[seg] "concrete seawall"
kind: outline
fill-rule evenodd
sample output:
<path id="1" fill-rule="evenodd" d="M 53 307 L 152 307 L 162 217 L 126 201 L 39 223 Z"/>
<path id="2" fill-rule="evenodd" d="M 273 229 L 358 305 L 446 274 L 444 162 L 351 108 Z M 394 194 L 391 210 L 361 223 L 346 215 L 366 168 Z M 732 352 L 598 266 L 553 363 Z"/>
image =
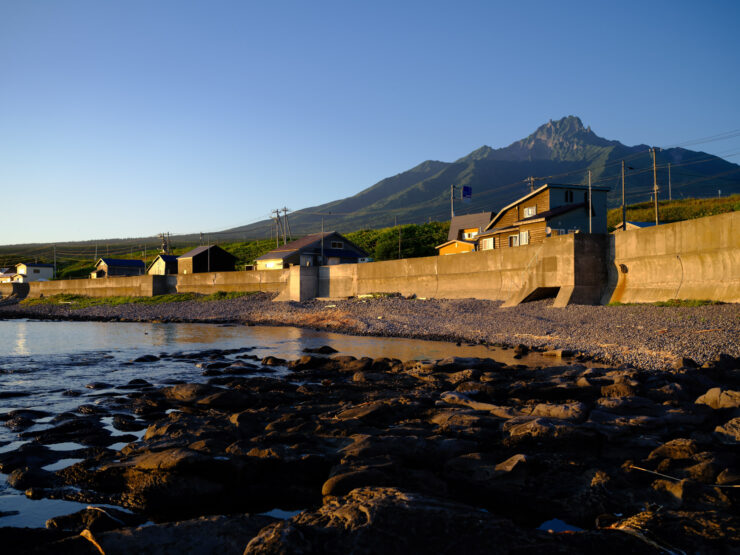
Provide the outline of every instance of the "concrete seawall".
<path id="1" fill-rule="evenodd" d="M 712 300 L 727 302 L 740 302 L 740 212 L 724 214 L 631 231 L 620 232 L 610 236 L 607 248 L 608 276 L 602 303 L 617 302 L 652 302 L 677 299 Z"/>
<path id="2" fill-rule="evenodd" d="M 28 298 L 35 298 L 51 296 L 61 294 L 72 294 L 93 297 L 134 296 L 150 296 L 163 294 L 169 292 L 168 276 L 160 276 L 145 275 L 130 277 L 116 277 L 101 279 L 82 279 L 41 282 L 28 282 Z M 0 293 L 4 296 L 11 294 L 13 284 L 0 284 Z"/>
<path id="3" fill-rule="evenodd" d="M 320 267 L 318 271 L 317 297 L 346 297 L 372 293 L 397 293 L 427 297 L 452 298 L 473 298 L 508 301 L 513 304 L 538 295 L 561 293 L 557 305 L 571 303 L 575 294 L 579 295 L 580 302 L 595 303 L 600 298 L 605 276 L 602 260 L 593 254 L 603 252 L 604 238 L 600 236 L 571 235 L 549 238 L 540 244 L 509 249 L 371 263 Z M 576 262 L 576 251 L 582 251 L 584 263 Z"/>
<path id="4" fill-rule="evenodd" d="M 179 293 L 193 292 L 207 294 L 214 293 L 218 291 L 235 292 L 279 292 L 287 286 L 290 270 L 266 270 L 223 272 L 189 274 L 172 276 L 176 278 L 175 290 Z"/>
<path id="5" fill-rule="evenodd" d="M 740 212 L 725 214 L 610 235 L 576 234 L 547 238 L 543 243 L 507 249 L 369 263 L 316 267 L 293 267 L 282 270 L 221 272 L 168 276 L 145 276 L 27 283 L 30 298 L 66 293 L 100 297 L 115 296 L 148 296 L 178 292 L 213 293 L 219 291 L 278 292 L 278 300 L 301 301 L 317 297 L 338 298 L 374 293 L 397 293 L 427 297 L 502 300 L 507 307 L 544 296 L 556 296 L 554 305 L 663 301 L 675 298 L 740 302 Z M 19 284 L 0 284 L 0 296 L 19 295 Z"/>

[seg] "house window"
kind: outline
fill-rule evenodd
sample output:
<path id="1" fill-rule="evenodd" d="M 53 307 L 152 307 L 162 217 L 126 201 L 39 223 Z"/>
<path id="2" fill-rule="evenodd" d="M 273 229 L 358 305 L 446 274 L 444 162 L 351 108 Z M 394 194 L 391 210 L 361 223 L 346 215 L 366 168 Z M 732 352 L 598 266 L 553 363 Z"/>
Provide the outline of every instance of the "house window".
<path id="1" fill-rule="evenodd" d="M 531 206 L 533 207 L 525 207 L 524 210 L 524 218 L 528 218 L 536 215 L 536 206 Z"/>
<path id="2" fill-rule="evenodd" d="M 36 274 L 40 273 L 40 270 L 38 269 L 33 269 L 33 273 Z"/>
<path id="3" fill-rule="evenodd" d="M 528 245 L 529 243 L 529 231 L 521 231 L 519 234 L 519 245 Z"/>
<path id="4" fill-rule="evenodd" d="M 475 231 L 471 231 L 473 232 L 464 232 L 463 235 L 463 239 L 472 239 L 476 237 L 478 233 Z"/>
<path id="5" fill-rule="evenodd" d="M 480 250 L 490 250 L 494 249 L 494 247 L 493 238 L 485 238 L 481 240 L 480 245 Z"/>
<path id="6" fill-rule="evenodd" d="M 572 203 L 574 200 L 574 196 L 573 191 L 565 191 L 565 202 L 568 203 Z"/>
<path id="7" fill-rule="evenodd" d="M 340 241 L 332 241 L 331 244 L 331 248 L 336 249 L 343 249 L 344 247 L 344 243 Z"/>
<path id="8" fill-rule="evenodd" d="M 515 247 L 519 246 L 519 235 L 512 235 L 508 237 L 509 248 L 510 247 Z"/>

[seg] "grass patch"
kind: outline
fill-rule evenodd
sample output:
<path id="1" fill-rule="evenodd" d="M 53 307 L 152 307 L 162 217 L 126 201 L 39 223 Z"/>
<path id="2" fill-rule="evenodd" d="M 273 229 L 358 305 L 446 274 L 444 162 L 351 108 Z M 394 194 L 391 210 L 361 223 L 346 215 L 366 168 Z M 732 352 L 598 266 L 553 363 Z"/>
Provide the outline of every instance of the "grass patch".
<path id="1" fill-rule="evenodd" d="M 73 310 L 97 306 L 115 306 L 127 304 L 134 304 L 153 305 L 187 301 L 203 302 L 234 299 L 254 294 L 254 292 L 229 292 L 219 291 L 212 294 L 206 295 L 191 293 L 183 293 L 159 295 L 151 297 L 119 296 L 109 297 L 90 297 L 81 295 L 63 294 L 42 298 L 24 299 L 20 304 L 25 306 L 46 305 L 66 305 Z"/>
<path id="2" fill-rule="evenodd" d="M 700 198 L 680 199 L 669 201 L 664 200 L 659 201 L 660 223 L 669 223 L 693 219 L 740 210 L 740 195 L 736 195 L 718 198 Z M 654 208 L 652 202 L 643 202 L 626 206 L 627 221 L 654 222 Z M 609 231 L 613 230 L 622 219 L 621 208 L 609 209 L 607 216 L 607 224 Z"/>
<path id="3" fill-rule="evenodd" d="M 669 307 L 695 307 L 711 305 L 719 305 L 724 303 L 720 301 L 708 300 L 675 299 L 670 299 L 666 301 L 660 301 L 649 303 L 633 303 L 611 302 L 606 306 L 646 306 Z"/>

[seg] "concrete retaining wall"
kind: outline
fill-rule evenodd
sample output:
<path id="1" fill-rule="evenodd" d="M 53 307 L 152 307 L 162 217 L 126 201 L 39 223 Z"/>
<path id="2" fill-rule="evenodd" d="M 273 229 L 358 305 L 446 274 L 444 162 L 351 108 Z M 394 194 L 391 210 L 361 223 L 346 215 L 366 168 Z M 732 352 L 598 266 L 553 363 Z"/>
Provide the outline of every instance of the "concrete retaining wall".
<path id="1" fill-rule="evenodd" d="M 173 276 L 176 280 L 176 292 L 180 293 L 191 292 L 207 294 L 223 291 L 230 292 L 234 291 L 241 292 L 280 292 L 287 286 L 290 269 L 283 270 L 264 270 L 204 273 L 188 274 Z"/>
<path id="2" fill-rule="evenodd" d="M 585 252 L 597 252 L 605 239 L 600 236 L 569 235 L 545 239 L 545 243 L 512 249 L 483 251 L 461 254 L 359 264 L 348 264 L 336 266 L 324 266 L 319 269 L 318 297 L 338 298 L 373 293 L 398 293 L 423 297 L 454 298 L 475 298 L 506 301 L 518 295 L 523 299 L 537 290 L 567 288 L 571 292 L 579 283 L 576 279 L 576 266 L 573 261 L 576 245 Z M 597 285 L 597 292 L 589 302 L 599 301 L 602 288 Z M 590 285 L 592 280 L 582 277 L 583 285 Z"/>
<path id="3" fill-rule="evenodd" d="M 608 269 L 608 283 L 602 302 L 653 302 L 673 299 L 714 300 L 728 302 L 740 302 L 740 212 L 724 214 L 637 230 L 618 232 L 610 237 L 607 249 Z"/>
<path id="4" fill-rule="evenodd" d="M 95 297 L 130 296 L 151 296 L 166 293 L 168 288 L 166 276 L 154 276 L 144 275 L 132 277 L 116 277 L 101 279 L 89 279 L 63 280 L 43 282 L 32 282 L 28 283 L 29 288 L 28 297 L 33 298 L 46 297 L 61 294 L 71 294 Z M 3 286 L 0 290 L 4 296 L 8 294 Z"/>

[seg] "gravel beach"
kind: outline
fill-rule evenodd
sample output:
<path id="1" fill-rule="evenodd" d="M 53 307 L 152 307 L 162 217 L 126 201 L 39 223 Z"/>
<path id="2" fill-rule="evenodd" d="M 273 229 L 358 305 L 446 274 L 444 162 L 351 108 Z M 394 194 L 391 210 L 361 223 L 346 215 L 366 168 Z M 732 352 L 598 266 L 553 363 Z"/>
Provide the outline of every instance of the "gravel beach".
<path id="1" fill-rule="evenodd" d="M 201 302 L 191 301 L 152 305 L 134 304 L 73 309 L 64 305 L 15 305 L 0 307 L 0 318 L 29 318 L 85 320 L 168 321 L 286 325 L 319 329 L 349 334 L 525 345 L 532 348 L 559 349 L 578 351 L 614 364 L 627 363 L 643 369 L 660 369 L 690 357 L 700 365 L 723 354 L 740 357 L 740 306 L 733 304 L 710 305 L 695 307 L 660 307 L 649 305 L 621 306 L 572 306 L 560 309 L 549 307 L 550 301 L 537 301 L 510 308 L 500 308 L 500 302 L 477 300 L 407 299 L 400 297 L 382 297 L 333 301 L 273 302 L 270 294 L 256 294 L 231 300 Z"/>

